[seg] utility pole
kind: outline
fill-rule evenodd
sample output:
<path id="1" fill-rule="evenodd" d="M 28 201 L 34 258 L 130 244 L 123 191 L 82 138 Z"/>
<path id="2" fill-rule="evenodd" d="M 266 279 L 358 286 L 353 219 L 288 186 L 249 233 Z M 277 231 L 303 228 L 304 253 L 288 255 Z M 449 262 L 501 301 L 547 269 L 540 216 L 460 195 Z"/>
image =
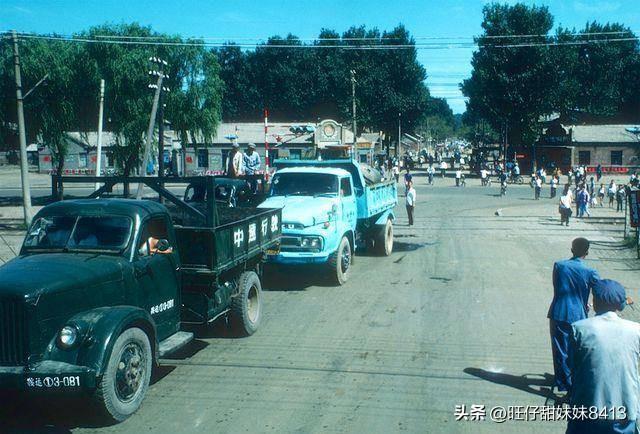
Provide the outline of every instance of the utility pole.
<path id="1" fill-rule="evenodd" d="M 398 113 L 398 141 L 395 150 L 395 157 L 398 157 L 398 149 L 401 145 L 401 113 Z"/>
<path id="2" fill-rule="evenodd" d="M 100 177 L 101 176 L 102 162 L 102 142 L 103 120 L 104 100 L 105 84 L 105 80 L 101 78 L 100 85 L 99 112 L 98 126 L 97 147 L 96 167 L 96 171 L 95 176 Z M 100 186 L 100 183 L 96 182 L 95 187 L 96 191 Z"/>
<path id="3" fill-rule="evenodd" d="M 158 177 L 164 177 L 164 92 L 160 92 L 159 104 L 158 111 L 158 130 L 159 134 L 158 143 Z"/>
<path id="4" fill-rule="evenodd" d="M 357 137 L 356 104 L 355 91 L 356 85 L 356 81 L 355 76 L 356 72 L 353 69 L 349 72 L 351 73 L 352 93 L 352 114 L 353 118 L 352 120 L 353 136 L 353 140 L 352 157 L 354 160 L 356 156 L 357 146 Z"/>
<path id="5" fill-rule="evenodd" d="M 22 86 L 20 60 L 18 46 L 18 40 L 16 31 L 12 31 L 13 42 L 15 77 L 16 89 L 17 111 L 19 133 L 20 153 L 21 178 L 22 188 L 24 222 L 26 226 L 30 225 L 33 215 L 31 205 L 31 196 L 28 169 L 26 135 L 23 106 Z"/>
<path id="6" fill-rule="evenodd" d="M 264 135 L 265 157 L 265 182 L 268 182 L 270 173 L 269 170 L 270 165 L 269 154 L 268 128 L 268 110 L 266 107 L 264 110 Z"/>
<path id="7" fill-rule="evenodd" d="M 144 156 L 142 164 L 142 177 L 147 176 L 147 169 L 150 159 L 151 144 L 160 97 L 162 90 L 163 79 L 169 77 L 163 73 L 163 67 L 167 66 L 167 62 L 158 58 L 152 57 L 148 61 L 158 64 L 160 67 L 160 71 L 149 71 L 149 75 L 156 76 L 157 80 L 156 84 L 150 84 L 148 87 L 156 90 L 155 91 L 147 134 Z M 142 198 L 144 184 L 140 183 L 139 182 L 136 197 L 138 200 Z"/>

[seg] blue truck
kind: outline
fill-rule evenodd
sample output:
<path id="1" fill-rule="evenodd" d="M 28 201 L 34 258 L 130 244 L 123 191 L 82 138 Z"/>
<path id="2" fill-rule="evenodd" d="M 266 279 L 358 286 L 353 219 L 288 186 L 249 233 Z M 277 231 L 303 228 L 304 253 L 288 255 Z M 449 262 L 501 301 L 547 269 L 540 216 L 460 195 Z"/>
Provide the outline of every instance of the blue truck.
<path id="1" fill-rule="evenodd" d="M 282 209 L 282 236 L 279 253 L 267 256 L 268 263 L 284 266 L 312 264 L 327 267 L 331 278 L 336 284 L 341 285 L 347 281 L 356 248 L 366 247 L 383 256 L 391 255 L 393 248 L 393 234 L 394 208 L 397 203 L 397 189 L 395 181 L 381 181 L 378 172 L 350 159 L 317 161 L 313 160 L 280 160 L 275 162 L 276 172 L 272 180 L 269 196 L 259 207 Z"/>

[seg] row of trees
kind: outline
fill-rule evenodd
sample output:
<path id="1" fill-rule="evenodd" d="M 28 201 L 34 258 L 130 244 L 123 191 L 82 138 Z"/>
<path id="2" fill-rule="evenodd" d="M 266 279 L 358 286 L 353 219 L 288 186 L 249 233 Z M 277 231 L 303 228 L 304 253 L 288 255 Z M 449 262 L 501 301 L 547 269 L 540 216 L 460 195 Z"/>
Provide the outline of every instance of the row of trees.
<path id="1" fill-rule="evenodd" d="M 139 164 L 154 92 L 147 87 L 153 80 L 147 73 L 152 67 L 148 59 L 154 55 L 167 61 L 165 85 L 171 89 L 165 96 L 166 109 L 173 127 L 186 140 L 187 131 L 209 137 L 214 134 L 220 118 L 223 87 L 215 54 L 199 45 L 186 46 L 100 43 L 72 43 L 67 41 L 25 38 L 20 40 L 20 55 L 22 66 L 22 80 L 25 91 L 48 73 L 48 79 L 25 99 L 25 116 L 30 142 L 39 138 L 50 147 L 58 171 L 62 169 L 68 145 L 64 133 L 71 131 L 96 131 L 98 114 L 98 94 L 100 78 L 106 80 L 105 130 L 115 133 L 117 145 L 113 150 L 116 162 L 127 174 Z M 0 48 L 0 133 L 4 139 L 15 134 L 15 88 L 11 39 L 5 37 Z M 158 33 L 147 27 L 132 25 L 107 25 L 93 28 L 75 36 L 80 39 L 91 40 L 126 36 L 136 38 L 156 37 L 171 43 L 183 42 L 181 38 Z"/>
<path id="2" fill-rule="evenodd" d="M 494 131 L 507 133 L 509 142 L 518 145 L 532 145 L 539 133 L 539 118 L 556 112 L 564 115 L 581 112 L 602 116 L 614 117 L 623 122 L 630 122 L 640 118 L 640 46 L 636 37 L 630 29 L 620 24 L 589 23 L 581 30 L 560 27 L 552 34 L 554 19 L 547 7 L 528 6 L 523 4 L 508 5 L 491 4 L 484 7 L 483 34 L 475 40 L 479 46 L 473 56 L 471 77 L 463 82 L 461 87 L 465 96 L 469 97 L 465 119 L 468 124 L 487 124 Z"/>
<path id="3" fill-rule="evenodd" d="M 252 120 L 261 115 L 263 107 L 268 107 L 274 119 L 314 121 L 318 118 L 330 117 L 348 121 L 351 117 L 352 90 L 351 85 L 351 71 L 355 71 L 357 83 L 356 98 L 358 109 L 358 125 L 373 131 L 393 131 L 397 129 L 399 113 L 407 132 L 416 129 L 430 116 L 444 117 L 447 123 L 453 124 L 453 115 L 444 101 L 431 98 L 424 82 L 427 76 L 425 68 L 418 62 L 414 39 L 402 25 L 384 32 L 362 26 L 350 28 L 341 35 L 334 31 L 323 29 L 314 43 L 305 44 L 295 36 L 273 37 L 253 51 L 244 51 L 236 45 L 226 46 L 218 50 L 222 78 L 226 85 L 222 116 L 227 120 Z M 363 50 L 353 49 L 371 45 L 380 46 L 388 49 Z M 411 48 L 394 49 L 394 45 Z M 273 48 L 284 45 L 288 48 Z"/>
<path id="4" fill-rule="evenodd" d="M 355 71 L 359 130 L 385 131 L 391 135 L 396 131 L 400 112 L 404 131 L 416 130 L 445 136 L 454 125 L 453 114 L 444 100 L 431 98 L 425 84 L 426 70 L 417 60 L 414 40 L 404 27 L 399 26 L 387 33 L 363 27 L 353 27 L 340 35 L 330 30 L 322 30 L 316 43 L 306 44 L 294 36 L 274 37 L 251 51 L 232 44 L 211 49 L 200 41 L 159 33 L 138 24 L 122 25 L 103 25 L 74 35 L 74 43 L 53 38 L 46 39 L 25 37 L 19 40 L 25 91 L 47 74 L 49 79 L 25 100 L 25 112 L 30 142 L 39 138 L 51 147 L 58 169 L 62 171 L 67 145 L 64 134 L 69 131 L 96 131 L 99 79 L 106 80 L 105 130 L 115 133 L 119 146 L 114 148 L 116 162 L 127 173 L 139 163 L 149 117 L 153 92 L 146 87 L 151 83 L 149 57 L 160 57 L 168 62 L 166 84 L 172 91 L 166 95 L 166 117 L 186 143 L 188 131 L 207 139 L 213 135 L 220 121 L 258 121 L 265 107 L 273 120 L 310 121 L 328 117 L 347 122 L 351 121 L 351 70 Z M 15 135 L 15 89 L 11 38 L 6 36 L 0 44 L 0 138 Z M 364 45 L 382 45 L 390 48 L 381 50 L 353 50 Z M 410 48 L 394 49 L 395 44 Z"/>

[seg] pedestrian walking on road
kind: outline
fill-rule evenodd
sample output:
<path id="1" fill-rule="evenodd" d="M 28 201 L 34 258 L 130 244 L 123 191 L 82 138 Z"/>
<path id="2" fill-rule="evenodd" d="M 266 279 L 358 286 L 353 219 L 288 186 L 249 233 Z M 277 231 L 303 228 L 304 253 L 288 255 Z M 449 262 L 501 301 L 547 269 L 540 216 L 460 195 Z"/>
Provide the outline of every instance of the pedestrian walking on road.
<path id="1" fill-rule="evenodd" d="M 404 176 L 405 190 L 405 195 L 408 191 L 409 187 L 409 183 L 412 183 L 412 173 L 411 175 L 410 170 L 407 166 L 406 172 Z"/>
<path id="2" fill-rule="evenodd" d="M 541 192 L 542 182 L 542 178 L 536 174 L 534 184 L 534 198 L 535 200 L 539 200 Z"/>
<path id="3" fill-rule="evenodd" d="M 441 173 L 442 178 L 444 178 L 446 174 L 446 171 L 448 167 L 446 161 L 445 162 L 444 160 L 440 162 L 440 166 L 439 166 Z"/>
<path id="4" fill-rule="evenodd" d="M 570 408 L 619 409 L 619 414 L 606 413 L 610 418 L 584 419 L 570 418 L 566 432 L 570 434 L 601 433 L 636 433 L 636 422 L 638 418 L 640 379 L 638 368 L 640 349 L 640 323 L 620 318 L 616 312 L 623 310 L 626 304 L 631 304 L 622 285 L 615 281 L 603 278 L 593 285 L 593 305 L 596 315 L 573 323 L 570 348 L 572 385 L 569 402 Z"/>
<path id="5" fill-rule="evenodd" d="M 571 354 L 569 350 L 570 339 L 572 335 L 571 323 L 587 318 L 589 293 L 591 289 L 600 279 L 597 271 L 587 266 L 584 261 L 589 251 L 589 241 L 584 238 L 577 238 L 573 240 L 571 249 L 572 255 L 571 259 L 559 261 L 554 264 L 552 279 L 553 279 L 554 294 L 547 316 L 550 322 L 550 333 L 554 367 L 555 385 L 559 391 L 567 391 L 571 389 L 572 383 L 571 369 L 572 363 Z"/>
<path id="6" fill-rule="evenodd" d="M 455 179 L 456 187 L 458 187 L 460 186 L 461 176 L 462 178 L 462 173 L 461 169 L 458 168 L 455 173 Z"/>
<path id="7" fill-rule="evenodd" d="M 416 199 L 417 198 L 415 189 L 413 187 L 413 183 L 410 179 L 407 184 L 406 203 L 406 207 L 409 227 L 414 224 L 414 211 L 415 207 Z"/>
<path id="8" fill-rule="evenodd" d="M 481 184 L 482 186 L 486 186 L 487 185 L 487 181 L 488 171 L 483 167 L 480 171 L 481 180 Z"/>
<path id="9" fill-rule="evenodd" d="M 400 182 L 399 181 L 400 171 L 398 165 L 393 165 L 392 170 L 393 175 L 396 183 Z"/>
<path id="10" fill-rule="evenodd" d="M 617 192 L 617 187 L 614 180 L 611 180 L 607 191 L 609 200 L 609 208 L 613 208 L 613 207 L 615 196 Z"/>
<path id="11" fill-rule="evenodd" d="M 601 164 L 598 164 L 596 168 L 596 181 L 599 183 L 602 177 L 602 173 L 603 173 Z"/>
<path id="12" fill-rule="evenodd" d="M 625 185 L 620 185 L 617 190 L 616 195 L 617 212 L 623 212 L 624 210 L 624 203 L 625 199 L 626 191 Z"/>
<path id="13" fill-rule="evenodd" d="M 604 205 L 606 190 L 604 184 L 601 184 L 599 189 L 598 192 L 598 200 L 600 204 L 600 207 L 603 207 Z"/>
<path id="14" fill-rule="evenodd" d="M 565 185 L 563 193 L 560 198 L 559 205 L 559 211 L 561 218 L 561 226 L 566 222 L 566 226 L 569 226 L 569 222 L 572 212 L 571 205 L 572 207 L 572 195 L 571 190 L 569 184 Z"/>
<path id="15" fill-rule="evenodd" d="M 590 178 L 589 185 L 589 189 L 588 189 L 590 196 L 592 196 L 593 198 L 595 191 L 595 180 L 593 176 L 591 177 Z"/>
<path id="16" fill-rule="evenodd" d="M 550 184 L 550 198 L 552 199 L 556 197 L 557 189 L 559 182 L 558 178 L 555 174 L 551 179 Z"/>
<path id="17" fill-rule="evenodd" d="M 585 184 L 581 184 L 576 194 L 576 201 L 578 210 L 577 217 L 584 217 L 585 213 L 590 218 L 590 212 L 589 214 L 588 206 L 590 201 L 590 197 L 588 192 L 584 185 Z"/>
<path id="18" fill-rule="evenodd" d="M 433 166 L 434 165 L 430 165 L 427 170 L 428 179 L 428 183 L 429 185 L 433 185 L 434 179 L 435 170 Z"/>

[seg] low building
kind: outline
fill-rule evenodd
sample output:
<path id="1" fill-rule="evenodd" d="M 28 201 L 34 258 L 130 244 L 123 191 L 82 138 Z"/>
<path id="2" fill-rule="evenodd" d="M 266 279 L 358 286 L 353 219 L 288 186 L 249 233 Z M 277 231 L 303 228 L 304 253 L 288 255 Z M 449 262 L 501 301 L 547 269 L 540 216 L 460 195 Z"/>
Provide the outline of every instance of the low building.
<path id="1" fill-rule="evenodd" d="M 353 132 L 334 120 L 324 120 L 320 122 L 308 122 L 268 123 L 266 130 L 263 122 L 227 123 L 221 123 L 218 127 L 216 134 L 212 139 L 207 140 L 197 135 L 188 135 L 189 142 L 185 148 L 185 167 L 187 175 L 198 174 L 218 174 L 224 172 L 227 162 L 227 156 L 234 143 L 238 143 L 242 151 L 246 150 L 249 143 L 255 144 L 257 152 L 261 156 L 263 168 L 267 145 L 270 161 L 277 159 L 308 159 L 316 157 L 316 149 L 349 145 L 353 143 Z M 359 137 L 357 146 L 361 161 L 371 161 L 372 150 L 376 143 L 364 137 Z"/>
<path id="2" fill-rule="evenodd" d="M 630 170 L 640 167 L 640 135 L 633 133 L 634 125 L 618 124 L 591 124 L 567 125 L 557 122 L 553 122 L 546 127 L 535 146 L 535 154 L 538 164 L 547 167 L 552 163 L 561 168 L 563 172 L 574 166 L 585 165 L 592 172 L 599 163 L 605 172 L 618 172 L 625 173 Z"/>

